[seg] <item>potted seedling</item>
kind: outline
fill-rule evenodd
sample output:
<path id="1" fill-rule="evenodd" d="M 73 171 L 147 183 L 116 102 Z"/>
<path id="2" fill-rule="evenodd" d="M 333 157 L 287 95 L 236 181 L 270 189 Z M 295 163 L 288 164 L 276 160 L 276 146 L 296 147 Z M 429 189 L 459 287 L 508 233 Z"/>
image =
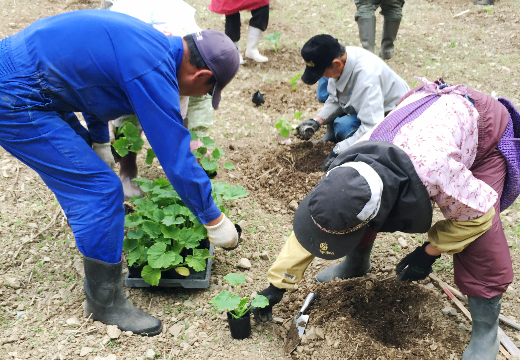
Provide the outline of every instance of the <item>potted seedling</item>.
<path id="1" fill-rule="evenodd" d="M 228 289 L 221 292 L 210 301 L 217 309 L 219 311 L 227 310 L 227 317 L 231 336 L 235 339 L 244 339 L 250 336 L 251 332 L 250 311 L 252 307 L 263 308 L 269 305 L 268 299 L 262 295 L 256 295 L 250 303 L 248 297 L 241 298 L 237 293 L 237 286 L 246 282 L 245 275 L 241 274 L 229 273 L 224 278 L 233 288 L 235 294 L 232 295 Z"/>
<path id="2" fill-rule="evenodd" d="M 135 207 L 135 211 L 125 216 L 125 226 L 128 230 L 123 245 L 123 249 L 127 254 L 129 271 L 125 280 L 126 285 L 131 287 L 166 286 L 181 286 L 191 288 L 205 288 L 209 286 L 209 280 L 213 247 L 207 239 L 207 231 L 204 227 L 184 204 L 171 184 L 165 178 L 154 181 L 143 179 L 134 179 L 144 193 L 144 197 L 134 197 L 129 200 Z M 228 216 L 231 201 L 248 195 L 247 191 L 241 186 L 233 187 L 226 183 L 212 182 L 212 195 L 216 205 Z"/>

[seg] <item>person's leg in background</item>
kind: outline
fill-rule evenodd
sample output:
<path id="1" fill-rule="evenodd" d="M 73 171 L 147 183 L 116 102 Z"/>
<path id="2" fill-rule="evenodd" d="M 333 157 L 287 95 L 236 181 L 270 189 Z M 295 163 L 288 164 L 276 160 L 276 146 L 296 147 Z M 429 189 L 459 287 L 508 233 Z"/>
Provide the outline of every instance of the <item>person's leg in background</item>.
<path id="1" fill-rule="evenodd" d="M 376 24 L 375 11 L 379 5 L 382 0 L 355 0 L 355 4 L 357 8 L 355 15 L 355 20 L 358 24 L 359 34 L 361 43 L 364 49 L 374 53 L 375 43 L 375 36 Z"/>
<path id="2" fill-rule="evenodd" d="M 329 95 L 327 90 L 328 84 L 328 78 L 323 77 L 318 80 L 318 86 L 316 92 L 317 99 L 322 103 L 325 103 Z M 313 142 L 316 143 L 321 141 L 325 142 L 330 141 L 335 141 L 334 130 L 334 126 L 332 123 L 327 125 L 327 131 L 323 138 L 319 140 Z"/>
<path id="3" fill-rule="evenodd" d="M 355 114 L 350 114 L 339 117 L 334 121 L 334 133 L 336 142 L 342 141 L 352 136 L 357 130 L 361 124 L 360 120 L 357 118 L 357 114 L 353 113 Z"/>
<path id="4" fill-rule="evenodd" d="M 235 44 L 239 50 L 240 60 L 240 64 L 244 64 L 243 58 L 239 48 L 240 32 L 241 25 L 240 14 L 238 11 L 236 14 L 226 15 L 225 20 L 225 33 Z"/>
<path id="5" fill-rule="evenodd" d="M 259 8 L 251 11 L 252 17 L 249 23 L 247 34 L 247 46 L 245 56 L 252 59 L 257 62 L 267 62 L 268 58 L 260 54 L 258 50 L 258 45 L 262 36 L 262 34 L 267 28 L 269 20 L 269 4 Z"/>
<path id="6" fill-rule="evenodd" d="M 404 0 L 383 0 L 381 3 L 381 13 L 384 17 L 384 21 L 382 34 L 381 47 L 379 51 L 379 57 L 385 60 L 389 59 L 392 57 L 394 49 L 394 42 L 397 36 L 397 35 L 402 17 L 402 8 L 404 4 Z"/>

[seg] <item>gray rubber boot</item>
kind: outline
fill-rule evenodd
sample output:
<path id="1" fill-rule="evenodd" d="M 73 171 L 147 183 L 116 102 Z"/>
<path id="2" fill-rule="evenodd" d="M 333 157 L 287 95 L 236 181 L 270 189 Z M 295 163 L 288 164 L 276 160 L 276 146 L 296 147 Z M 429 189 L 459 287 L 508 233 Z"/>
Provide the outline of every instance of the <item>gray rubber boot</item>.
<path id="1" fill-rule="evenodd" d="M 499 349 L 499 341 L 497 338 L 498 326 L 501 306 L 502 294 L 489 299 L 479 297 L 469 296 L 468 299 L 469 307 L 472 318 L 472 330 L 470 343 L 463 354 L 462 360 L 496 360 Z"/>
<path id="2" fill-rule="evenodd" d="M 117 264 L 111 264 L 90 258 L 84 256 L 84 266 L 85 272 L 84 289 L 86 297 L 85 313 L 87 317 L 91 314 L 91 319 L 96 320 L 108 325 L 117 325 L 121 331 L 131 331 L 136 334 L 152 336 L 160 334 L 162 330 L 162 325 L 161 321 L 135 307 L 124 295 L 122 279 L 122 261 Z"/>
<path id="3" fill-rule="evenodd" d="M 360 40 L 363 48 L 373 53 L 374 53 L 375 44 L 376 18 L 359 18 L 357 21 L 358 24 Z"/>
<path id="4" fill-rule="evenodd" d="M 345 279 L 363 276 L 371 270 L 370 254 L 373 246 L 373 243 L 363 248 L 355 248 L 351 253 L 346 256 L 344 260 L 325 269 L 318 273 L 314 279 L 318 282 L 329 282 L 335 278 Z"/>
<path id="5" fill-rule="evenodd" d="M 478 0 L 480 1 L 475 1 L 474 4 L 477 5 L 494 5 L 495 0 Z"/>
<path id="6" fill-rule="evenodd" d="M 314 141 L 313 142 L 313 143 L 326 142 L 336 142 L 333 123 L 329 123 L 328 125 L 327 123 L 327 129 L 326 133 L 320 140 Z"/>
<path id="7" fill-rule="evenodd" d="M 394 49 L 394 42 L 397 36 L 400 24 L 400 20 L 398 21 L 391 21 L 386 19 L 384 20 L 382 36 L 381 47 L 379 51 L 379 57 L 385 60 L 389 59 L 392 57 Z"/>

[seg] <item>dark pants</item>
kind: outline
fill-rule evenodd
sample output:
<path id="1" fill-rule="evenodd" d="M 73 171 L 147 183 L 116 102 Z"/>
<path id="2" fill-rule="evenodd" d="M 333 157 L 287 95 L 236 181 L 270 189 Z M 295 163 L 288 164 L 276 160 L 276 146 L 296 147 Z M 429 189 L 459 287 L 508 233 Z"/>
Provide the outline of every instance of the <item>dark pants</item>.
<path id="1" fill-rule="evenodd" d="M 225 28 L 225 34 L 234 42 L 240 41 L 240 26 L 241 28 L 240 13 L 238 12 L 230 15 L 226 15 Z M 267 29 L 269 18 L 269 4 L 259 8 L 251 11 L 252 17 L 250 20 L 249 25 L 264 31 Z"/>

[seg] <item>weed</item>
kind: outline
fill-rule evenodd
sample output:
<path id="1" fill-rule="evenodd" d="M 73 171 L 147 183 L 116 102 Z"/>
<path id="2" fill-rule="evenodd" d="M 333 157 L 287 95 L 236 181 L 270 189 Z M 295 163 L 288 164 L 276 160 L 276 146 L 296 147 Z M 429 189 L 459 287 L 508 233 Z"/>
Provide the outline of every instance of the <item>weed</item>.
<path id="1" fill-rule="evenodd" d="M 487 6 L 484 6 L 486 7 L 481 8 L 487 12 L 487 15 L 491 15 L 492 13 L 492 8 Z"/>

